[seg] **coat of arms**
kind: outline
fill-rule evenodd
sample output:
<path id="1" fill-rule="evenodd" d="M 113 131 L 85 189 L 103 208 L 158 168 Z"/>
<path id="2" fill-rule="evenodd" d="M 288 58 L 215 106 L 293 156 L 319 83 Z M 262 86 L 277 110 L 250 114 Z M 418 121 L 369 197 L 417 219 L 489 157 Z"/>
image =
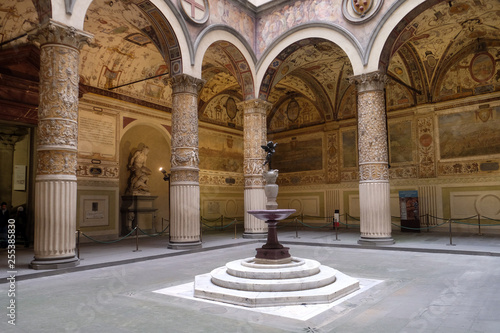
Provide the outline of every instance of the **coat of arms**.
<path id="1" fill-rule="evenodd" d="M 373 4 L 373 0 L 350 0 L 353 10 L 356 14 L 363 16 L 370 10 Z"/>

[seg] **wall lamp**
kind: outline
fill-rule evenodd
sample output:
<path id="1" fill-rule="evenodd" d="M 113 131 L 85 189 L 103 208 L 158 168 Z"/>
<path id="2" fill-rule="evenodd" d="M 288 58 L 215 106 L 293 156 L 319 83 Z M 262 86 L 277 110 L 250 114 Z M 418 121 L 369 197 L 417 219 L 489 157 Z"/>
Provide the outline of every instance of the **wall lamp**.
<path id="1" fill-rule="evenodd" d="M 170 174 L 167 174 L 166 170 L 165 170 L 161 167 L 160 166 L 159 171 L 163 173 L 163 180 L 165 181 L 169 181 L 170 179 Z"/>

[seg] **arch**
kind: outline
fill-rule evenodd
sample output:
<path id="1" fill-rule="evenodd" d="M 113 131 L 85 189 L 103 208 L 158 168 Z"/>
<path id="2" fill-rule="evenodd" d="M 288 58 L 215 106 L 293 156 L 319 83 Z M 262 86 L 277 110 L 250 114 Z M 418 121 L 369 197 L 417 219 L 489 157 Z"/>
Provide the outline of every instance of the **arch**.
<path id="1" fill-rule="evenodd" d="M 157 122 L 148 121 L 147 119 L 138 119 L 131 122 L 125 126 L 122 130 L 120 134 L 120 141 L 128 131 L 129 131 L 135 127 L 140 126 L 149 126 L 154 128 L 160 131 L 167 142 L 171 142 L 171 133 L 161 124 Z"/>
<path id="2" fill-rule="evenodd" d="M 222 25 L 217 25 L 206 30 L 200 35 L 195 44 L 196 50 L 194 61 L 193 70 L 197 77 L 201 77 L 202 71 L 203 58 L 210 46 L 218 42 L 228 43 L 228 47 L 223 47 L 230 58 L 237 64 L 242 64 L 242 66 L 234 66 L 237 76 L 236 78 L 240 84 L 242 89 L 244 99 L 250 99 L 255 98 L 256 85 L 255 74 L 255 57 L 250 47 L 240 34 L 233 29 Z M 236 54 L 242 60 L 238 60 L 230 54 Z"/>
<path id="3" fill-rule="evenodd" d="M 437 4 L 446 0 L 429 1 L 421 0 L 409 1 L 399 0 L 393 4 L 389 10 L 387 10 L 379 25 L 375 29 L 373 34 L 369 41 L 365 56 L 363 60 L 366 65 L 363 73 L 367 73 L 379 70 L 385 70 L 389 62 L 393 46 L 396 41 L 399 34 L 404 27 L 415 17 L 427 9 Z"/>
<path id="4" fill-rule="evenodd" d="M 159 0 L 143 0 L 134 2 L 148 17 L 150 21 L 158 26 L 158 31 L 161 31 L 162 43 L 166 46 L 165 50 L 160 49 L 160 53 L 166 53 L 170 62 L 171 75 L 183 73 L 191 74 L 190 58 L 192 58 L 194 51 L 187 27 L 181 15 L 175 6 L 170 2 Z M 66 8 L 63 0 L 52 0 L 52 15 L 53 19 L 66 25 L 74 27 L 83 31 L 87 11 L 93 0 L 81 0 L 76 2 L 71 15 L 66 14 Z M 188 52 L 183 52 L 183 50 L 188 50 Z"/>
<path id="5" fill-rule="evenodd" d="M 262 83 L 269 67 L 279 54 L 288 47 L 301 40 L 313 38 L 319 38 L 333 43 L 340 47 L 346 54 L 353 68 L 355 74 L 362 71 L 363 67 L 362 58 L 362 49 L 360 44 L 352 34 L 344 28 L 336 25 L 321 23 L 312 23 L 293 28 L 288 31 L 275 41 L 263 54 L 257 64 L 257 72 L 256 81 L 258 85 L 257 91 L 261 90 Z"/>

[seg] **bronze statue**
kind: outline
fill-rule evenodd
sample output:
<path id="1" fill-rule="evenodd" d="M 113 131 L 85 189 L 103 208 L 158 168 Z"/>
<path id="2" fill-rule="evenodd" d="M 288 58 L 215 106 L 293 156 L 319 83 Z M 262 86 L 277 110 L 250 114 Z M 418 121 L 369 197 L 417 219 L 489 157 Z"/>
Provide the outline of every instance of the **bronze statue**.
<path id="1" fill-rule="evenodd" d="M 264 167 L 267 164 L 269 164 L 269 168 L 271 171 L 271 160 L 272 156 L 275 152 L 275 149 L 278 143 L 274 143 L 271 141 L 269 141 L 265 146 L 263 145 L 261 146 L 266 152 L 267 153 L 266 158 L 264 163 Z"/>

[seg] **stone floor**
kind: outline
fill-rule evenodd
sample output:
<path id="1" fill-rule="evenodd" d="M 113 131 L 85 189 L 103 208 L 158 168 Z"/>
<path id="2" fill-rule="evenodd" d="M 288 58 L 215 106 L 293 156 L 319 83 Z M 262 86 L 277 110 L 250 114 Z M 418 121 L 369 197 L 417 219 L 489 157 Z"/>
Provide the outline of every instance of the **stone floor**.
<path id="1" fill-rule="evenodd" d="M 160 294 L 155 291 L 171 287 L 189 286 L 195 275 L 206 273 L 230 261 L 254 255 L 261 242 L 247 239 L 237 239 L 229 232 L 203 235 L 203 249 L 192 252 L 166 249 L 167 237 L 139 238 L 139 251 L 135 252 L 136 240 L 130 239 L 111 244 L 82 244 L 80 251 L 81 262 L 79 266 L 69 269 L 39 271 L 29 270 L 28 265 L 33 256 L 33 250 L 18 246 L 16 258 L 16 326 L 8 325 L 7 308 L 9 303 L 7 276 L 7 252 L 1 249 L 0 286 L 1 332 L 256 332 L 454 332 L 499 332 L 500 326 L 500 236 L 469 234 L 455 235 L 450 243 L 449 235 L 437 232 L 409 233 L 394 232 L 395 245 L 373 248 L 356 245 L 360 233 L 355 230 L 342 230 L 337 239 L 331 230 L 317 231 L 279 231 L 279 240 L 290 248 L 292 256 L 314 259 L 371 285 L 363 291 L 320 311 L 308 306 L 300 308 L 254 309 L 184 297 Z M 289 316 L 293 311 L 313 314 L 309 316 Z"/>

